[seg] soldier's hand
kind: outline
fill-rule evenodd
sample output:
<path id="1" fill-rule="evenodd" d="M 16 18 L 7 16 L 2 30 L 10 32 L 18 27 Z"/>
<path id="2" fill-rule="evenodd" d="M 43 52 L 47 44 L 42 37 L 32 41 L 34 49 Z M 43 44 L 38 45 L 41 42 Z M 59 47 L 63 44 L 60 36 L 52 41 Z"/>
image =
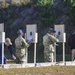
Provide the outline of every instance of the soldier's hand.
<path id="1" fill-rule="evenodd" d="M 29 46 L 29 44 L 27 44 L 27 49 Z"/>
<path id="2" fill-rule="evenodd" d="M 15 61 L 16 59 L 16 58 L 13 54 L 12 57 Z"/>

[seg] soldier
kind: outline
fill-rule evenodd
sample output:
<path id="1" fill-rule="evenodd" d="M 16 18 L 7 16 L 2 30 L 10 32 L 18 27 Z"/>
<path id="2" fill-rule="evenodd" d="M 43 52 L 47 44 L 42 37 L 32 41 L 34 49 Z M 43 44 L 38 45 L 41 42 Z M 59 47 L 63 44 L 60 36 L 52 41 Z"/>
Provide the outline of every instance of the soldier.
<path id="1" fill-rule="evenodd" d="M 58 42 L 59 41 L 55 36 L 54 38 L 54 34 L 56 31 L 52 28 L 50 28 L 47 34 L 43 36 L 43 40 L 44 50 L 44 61 L 47 62 L 51 62 L 52 60 L 52 54 L 54 51 L 54 43 Z"/>
<path id="2" fill-rule="evenodd" d="M 4 45 L 4 49 L 8 48 L 6 49 L 8 49 L 10 53 L 12 58 L 15 60 L 16 58 L 14 55 L 12 47 L 12 43 L 10 39 L 11 38 L 6 38 L 5 41 Z M 0 64 L 3 63 L 1 62 L 2 60 L 1 61 L 2 57 L 2 43 L 0 43 L 0 61 L 1 59 Z M 4 62 L 6 65 L 6 58 L 4 54 Z"/>
<path id="3" fill-rule="evenodd" d="M 16 58 L 14 55 L 12 47 L 12 43 L 10 39 L 11 38 L 7 38 L 6 37 L 4 46 L 7 47 L 13 59 L 15 60 Z"/>
<path id="4" fill-rule="evenodd" d="M 16 52 L 16 63 L 22 64 L 26 62 L 26 49 L 28 46 L 28 45 L 25 39 L 22 37 L 23 35 L 24 34 L 22 29 L 19 29 L 17 32 L 18 36 L 15 40 Z"/>

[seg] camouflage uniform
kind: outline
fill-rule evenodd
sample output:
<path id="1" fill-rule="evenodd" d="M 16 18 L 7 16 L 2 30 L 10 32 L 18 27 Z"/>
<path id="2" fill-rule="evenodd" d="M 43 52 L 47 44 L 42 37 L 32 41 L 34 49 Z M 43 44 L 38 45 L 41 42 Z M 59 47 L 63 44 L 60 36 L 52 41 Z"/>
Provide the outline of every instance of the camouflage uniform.
<path id="1" fill-rule="evenodd" d="M 17 63 L 26 62 L 26 50 L 27 44 L 25 40 L 22 36 L 18 36 L 15 40 L 16 52 L 16 61 Z"/>
<path id="2" fill-rule="evenodd" d="M 58 39 L 57 38 L 53 36 L 48 33 L 47 34 L 43 36 L 43 40 L 44 50 L 44 60 L 45 62 L 49 62 L 52 61 L 52 52 L 54 52 L 54 43 L 58 42 Z"/>

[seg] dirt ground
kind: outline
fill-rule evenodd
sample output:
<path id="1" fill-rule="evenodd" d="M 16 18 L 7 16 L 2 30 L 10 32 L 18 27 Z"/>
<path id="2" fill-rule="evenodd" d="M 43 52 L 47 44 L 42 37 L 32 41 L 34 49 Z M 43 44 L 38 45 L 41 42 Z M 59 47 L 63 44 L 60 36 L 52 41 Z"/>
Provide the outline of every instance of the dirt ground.
<path id="1" fill-rule="evenodd" d="M 49 67 L 38 67 L 30 68 L 26 68 L 20 69 L 22 68 L 16 69 L 18 68 L 10 69 L 1 69 L 0 67 L 0 75 L 75 75 L 75 66 L 53 66 Z"/>

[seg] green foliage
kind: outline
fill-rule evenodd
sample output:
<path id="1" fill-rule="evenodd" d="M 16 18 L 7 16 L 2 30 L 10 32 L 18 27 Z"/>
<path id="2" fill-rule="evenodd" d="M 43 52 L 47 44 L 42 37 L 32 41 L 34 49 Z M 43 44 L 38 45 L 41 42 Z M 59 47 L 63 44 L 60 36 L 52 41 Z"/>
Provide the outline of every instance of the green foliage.
<path id="1" fill-rule="evenodd" d="M 32 3 L 40 6 L 50 5 L 51 0 L 32 0 Z"/>
<path id="2" fill-rule="evenodd" d="M 71 2 L 66 2 L 67 4 L 67 11 L 66 14 L 65 12 L 66 16 L 70 17 L 68 19 L 68 22 L 72 23 L 70 24 L 75 24 L 75 1 Z"/>
<path id="3" fill-rule="evenodd" d="M 54 9 L 51 3 L 52 0 L 35 0 L 37 1 L 33 0 L 32 1 L 33 5 L 35 5 L 39 7 L 39 11 L 40 13 L 38 15 L 39 18 L 41 23 L 41 27 L 47 27 L 53 25 L 55 20 L 54 19 Z"/>
<path id="4" fill-rule="evenodd" d="M 39 0 L 32 0 L 32 4 L 37 5 L 38 1 Z"/>
<path id="5" fill-rule="evenodd" d="M 18 7 L 14 5 L 15 6 L 11 5 L 7 8 L 0 9 L 0 22 L 5 22 L 3 23 L 11 21 L 11 19 L 17 18 L 19 12 L 18 11 L 19 8 Z"/>
<path id="6" fill-rule="evenodd" d="M 38 0 L 38 5 L 45 6 L 46 5 L 50 5 L 51 0 Z"/>
<path id="7" fill-rule="evenodd" d="M 53 25 L 55 20 L 54 17 L 54 10 L 55 9 L 51 8 L 51 6 L 44 6 L 41 11 L 40 14 L 40 19 L 42 27 L 52 26 Z"/>

